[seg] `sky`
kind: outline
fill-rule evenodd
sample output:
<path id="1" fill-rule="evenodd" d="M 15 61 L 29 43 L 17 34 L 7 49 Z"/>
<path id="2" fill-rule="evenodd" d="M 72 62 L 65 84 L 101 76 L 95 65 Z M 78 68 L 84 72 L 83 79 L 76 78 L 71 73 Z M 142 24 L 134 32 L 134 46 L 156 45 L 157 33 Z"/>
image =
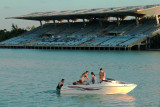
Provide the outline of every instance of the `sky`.
<path id="1" fill-rule="evenodd" d="M 46 12 L 53 11 L 72 10 L 84 9 L 103 8 L 115 7 L 128 6 L 132 6 L 145 5 L 160 4 L 160 0 L 0 0 L 0 30 L 6 29 L 9 30 L 11 29 L 11 25 L 14 24 L 21 28 L 25 28 L 28 26 L 33 26 L 31 25 L 38 26 L 40 25 L 39 21 L 33 21 L 17 19 L 6 19 L 4 18 L 18 16 L 36 12 Z"/>

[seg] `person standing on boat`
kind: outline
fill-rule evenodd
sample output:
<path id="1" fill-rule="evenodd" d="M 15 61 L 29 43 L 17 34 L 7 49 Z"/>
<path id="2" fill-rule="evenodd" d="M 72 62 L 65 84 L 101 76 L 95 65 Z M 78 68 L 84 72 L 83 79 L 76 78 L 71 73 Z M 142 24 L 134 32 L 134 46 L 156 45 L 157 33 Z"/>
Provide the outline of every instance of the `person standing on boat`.
<path id="1" fill-rule="evenodd" d="M 96 84 L 97 82 L 96 75 L 92 72 L 91 71 L 92 81 L 91 79 L 92 84 Z"/>
<path id="2" fill-rule="evenodd" d="M 102 68 L 100 68 L 99 77 L 101 83 L 104 79 L 105 81 L 105 71 L 104 73 Z"/>

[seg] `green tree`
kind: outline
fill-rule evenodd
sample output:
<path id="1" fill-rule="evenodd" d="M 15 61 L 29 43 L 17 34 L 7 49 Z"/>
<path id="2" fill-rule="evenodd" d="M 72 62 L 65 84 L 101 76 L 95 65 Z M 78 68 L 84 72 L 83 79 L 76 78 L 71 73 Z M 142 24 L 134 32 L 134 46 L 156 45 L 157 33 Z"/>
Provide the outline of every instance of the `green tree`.
<path id="1" fill-rule="evenodd" d="M 12 24 L 12 28 L 11 31 L 7 31 L 6 29 L 2 30 L 0 30 L 0 41 L 2 41 L 15 37 L 20 35 L 21 34 L 25 33 L 27 30 L 19 28 L 18 27 L 17 25 Z"/>

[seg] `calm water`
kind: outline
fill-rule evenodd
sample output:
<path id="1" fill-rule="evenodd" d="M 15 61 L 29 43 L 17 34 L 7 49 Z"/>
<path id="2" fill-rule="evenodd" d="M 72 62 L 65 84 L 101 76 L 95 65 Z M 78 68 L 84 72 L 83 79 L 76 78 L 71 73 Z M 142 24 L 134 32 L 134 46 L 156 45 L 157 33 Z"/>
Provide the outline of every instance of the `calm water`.
<path id="1" fill-rule="evenodd" d="M 0 107 L 63 107 L 61 106 L 68 107 L 72 106 L 76 107 L 89 106 L 98 107 L 109 106 L 118 107 L 116 106 L 125 107 L 160 107 L 160 52 L 146 51 L 81 51 L 59 50 L 41 50 L 9 49 L 0 49 Z M 84 71 L 88 70 L 98 75 L 99 68 L 102 67 L 106 73 L 108 77 L 123 81 L 131 82 L 135 83 L 139 86 L 131 92 L 126 95 L 61 95 L 57 94 L 55 88 L 58 82 L 63 78 L 66 79 L 65 84 L 78 80 L 80 76 Z"/>

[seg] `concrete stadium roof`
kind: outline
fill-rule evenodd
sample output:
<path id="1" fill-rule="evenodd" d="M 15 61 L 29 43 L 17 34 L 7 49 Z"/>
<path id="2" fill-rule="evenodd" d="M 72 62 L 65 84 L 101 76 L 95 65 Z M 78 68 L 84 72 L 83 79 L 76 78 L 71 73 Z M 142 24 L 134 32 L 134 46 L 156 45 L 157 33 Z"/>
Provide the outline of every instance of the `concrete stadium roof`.
<path id="1" fill-rule="evenodd" d="M 18 16 L 16 17 L 10 17 L 5 19 L 18 19 L 35 20 L 39 21 L 46 20 L 56 20 L 69 19 L 73 19 L 73 20 L 77 18 L 80 19 L 100 18 L 113 17 L 118 17 L 125 18 L 127 16 L 135 16 L 142 17 L 140 16 L 150 15 L 154 16 L 156 15 L 160 15 L 160 4 L 156 4 L 158 5 L 153 5 L 135 6 L 124 7 L 106 8 L 91 9 L 73 10 L 61 11 L 43 12 L 38 12 L 25 15 Z"/>

